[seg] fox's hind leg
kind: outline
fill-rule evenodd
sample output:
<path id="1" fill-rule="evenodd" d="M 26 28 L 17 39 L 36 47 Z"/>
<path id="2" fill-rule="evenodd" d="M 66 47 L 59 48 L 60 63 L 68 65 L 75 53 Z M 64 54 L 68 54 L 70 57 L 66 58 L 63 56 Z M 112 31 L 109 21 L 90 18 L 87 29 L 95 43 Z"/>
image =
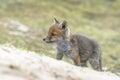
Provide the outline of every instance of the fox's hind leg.
<path id="1" fill-rule="evenodd" d="M 92 67 L 96 70 L 102 71 L 100 70 L 102 70 L 101 57 L 101 52 L 99 48 L 94 51 L 93 52 L 89 59 L 89 61 Z"/>
<path id="2" fill-rule="evenodd" d="M 87 61 L 81 61 L 81 66 L 83 67 L 87 67 Z"/>
<path id="3" fill-rule="evenodd" d="M 74 61 L 74 64 L 78 66 L 80 66 L 80 57 L 78 56 L 77 55 Z"/>

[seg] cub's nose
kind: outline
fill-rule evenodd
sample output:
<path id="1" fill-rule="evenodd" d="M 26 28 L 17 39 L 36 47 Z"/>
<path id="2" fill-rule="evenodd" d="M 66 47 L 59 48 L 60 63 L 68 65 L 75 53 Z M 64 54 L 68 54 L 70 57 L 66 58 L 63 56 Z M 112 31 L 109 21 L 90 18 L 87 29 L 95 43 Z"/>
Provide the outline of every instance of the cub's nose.
<path id="1" fill-rule="evenodd" d="M 45 38 L 43 38 L 43 41 L 45 41 Z"/>

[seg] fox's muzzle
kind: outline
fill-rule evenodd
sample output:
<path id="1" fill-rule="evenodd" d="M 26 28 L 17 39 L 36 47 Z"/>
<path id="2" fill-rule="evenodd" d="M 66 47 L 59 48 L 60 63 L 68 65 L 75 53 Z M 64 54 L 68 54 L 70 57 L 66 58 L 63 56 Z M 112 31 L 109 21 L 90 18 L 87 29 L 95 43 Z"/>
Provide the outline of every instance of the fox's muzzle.
<path id="1" fill-rule="evenodd" d="M 43 42 L 44 41 L 47 43 L 52 43 L 57 41 L 54 39 L 43 38 Z"/>
<path id="2" fill-rule="evenodd" d="M 43 42 L 44 41 L 48 43 L 50 43 L 50 40 L 46 39 L 48 38 L 43 38 Z"/>

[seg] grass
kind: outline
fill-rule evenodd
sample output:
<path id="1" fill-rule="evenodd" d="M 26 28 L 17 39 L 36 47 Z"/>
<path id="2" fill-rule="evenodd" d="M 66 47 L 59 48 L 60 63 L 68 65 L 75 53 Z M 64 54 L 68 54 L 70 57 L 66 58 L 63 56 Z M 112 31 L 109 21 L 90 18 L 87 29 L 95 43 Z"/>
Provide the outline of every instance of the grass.
<path id="1" fill-rule="evenodd" d="M 120 8 L 119 10 L 120 4 L 120 0 L 98 0 L 100 1 L 94 0 L 65 0 L 67 1 L 61 0 L 0 0 L 0 22 L 4 22 L 13 20 L 21 23 L 29 27 L 29 31 L 25 32 L 20 31 L 25 35 L 23 36 L 11 34 L 10 35 L 9 31 L 17 31 L 17 29 L 12 27 L 6 27 L 6 25 L 0 24 L 0 44 L 5 44 L 7 43 L 23 49 L 38 52 L 39 54 L 43 54 L 51 57 L 55 57 L 55 53 L 52 44 L 47 44 L 42 41 L 42 37 L 43 39 L 47 34 L 48 29 L 51 25 L 53 23 L 53 19 L 55 16 L 58 20 L 62 21 L 63 20 L 67 20 L 70 27 L 73 33 L 80 33 L 88 36 L 98 41 L 100 44 L 102 48 L 103 66 L 105 66 L 110 70 L 114 72 L 119 72 L 120 70 L 120 21 Z"/>

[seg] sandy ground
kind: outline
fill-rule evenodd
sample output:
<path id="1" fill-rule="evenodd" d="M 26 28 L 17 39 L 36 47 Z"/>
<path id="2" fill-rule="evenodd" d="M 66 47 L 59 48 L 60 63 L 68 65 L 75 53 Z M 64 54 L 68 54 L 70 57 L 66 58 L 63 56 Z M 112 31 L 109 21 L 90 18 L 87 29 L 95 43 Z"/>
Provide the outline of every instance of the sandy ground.
<path id="1" fill-rule="evenodd" d="M 72 65 L 63 61 L 59 61 L 52 58 L 50 58 L 46 56 L 40 56 L 33 52 L 26 51 L 22 51 L 17 49 L 13 47 L 14 48 L 3 47 L 5 46 L 0 46 L 0 80 L 120 80 L 120 78 L 114 74 L 109 72 L 100 72 L 92 70 L 87 68 L 83 68 Z"/>

